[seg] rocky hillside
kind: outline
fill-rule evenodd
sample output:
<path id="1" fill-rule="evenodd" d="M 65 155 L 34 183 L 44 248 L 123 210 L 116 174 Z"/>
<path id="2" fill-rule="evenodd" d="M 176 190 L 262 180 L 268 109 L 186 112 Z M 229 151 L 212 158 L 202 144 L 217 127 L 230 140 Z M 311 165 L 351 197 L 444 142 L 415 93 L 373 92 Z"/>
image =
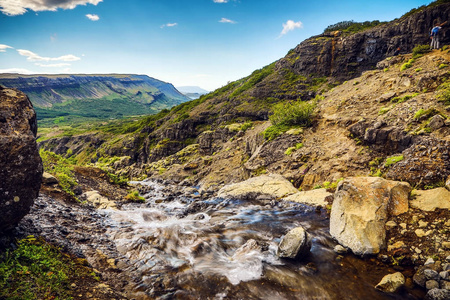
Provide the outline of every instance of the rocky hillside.
<path id="1" fill-rule="evenodd" d="M 447 115 L 448 63 L 450 59 L 447 51 L 416 51 L 414 60 L 409 53 L 416 45 L 429 43 L 428 31 L 434 20 L 446 20 L 450 12 L 450 4 L 439 1 L 428 6 L 417 9 L 396 20 L 357 32 L 338 31 L 325 33 L 304 41 L 280 60 L 205 96 L 124 127 L 108 128 L 107 133 L 101 132 L 50 140 L 40 146 L 64 155 L 68 151 L 81 163 L 96 163 L 99 157 L 118 173 L 134 177 L 159 176 L 209 187 L 242 180 L 265 172 L 278 173 L 292 181 L 296 187 L 308 189 L 349 176 L 374 174 L 397 180 L 405 180 L 420 187 L 440 185 L 450 173 L 448 162 L 448 122 Z M 309 128 L 284 127 L 269 138 L 267 128 L 273 133 L 275 128 L 267 121 L 275 104 L 291 101 L 314 99 L 317 103 L 317 114 Z M 401 47 L 403 55 L 391 57 L 393 48 Z M 447 28 L 442 34 L 442 44 L 450 42 Z"/>

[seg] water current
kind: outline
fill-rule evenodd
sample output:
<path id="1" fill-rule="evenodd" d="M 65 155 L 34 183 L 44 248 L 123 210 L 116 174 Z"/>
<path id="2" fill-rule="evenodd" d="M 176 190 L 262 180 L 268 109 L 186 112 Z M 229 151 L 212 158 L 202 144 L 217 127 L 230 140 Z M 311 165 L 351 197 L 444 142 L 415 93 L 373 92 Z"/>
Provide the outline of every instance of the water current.
<path id="1" fill-rule="evenodd" d="M 295 203 L 285 202 L 275 202 L 265 203 L 215 198 L 204 200 L 181 197 L 165 197 L 162 191 L 164 187 L 152 181 L 139 182 L 148 190 L 145 203 L 124 205 L 120 210 L 104 210 L 108 220 L 108 234 L 115 244 L 119 252 L 129 260 L 138 282 L 133 286 L 135 298 L 188 299 L 418 299 L 407 290 L 399 294 L 385 294 L 373 288 L 385 274 L 395 272 L 373 259 L 360 259 L 351 255 L 339 256 L 332 250 L 336 244 L 328 233 L 329 221 L 325 212 Z M 289 260 L 277 258 L 276 251 L 280 240 L 289 230 L 302 225 L 312 238 L 311 254 L 302 260 Z"/>

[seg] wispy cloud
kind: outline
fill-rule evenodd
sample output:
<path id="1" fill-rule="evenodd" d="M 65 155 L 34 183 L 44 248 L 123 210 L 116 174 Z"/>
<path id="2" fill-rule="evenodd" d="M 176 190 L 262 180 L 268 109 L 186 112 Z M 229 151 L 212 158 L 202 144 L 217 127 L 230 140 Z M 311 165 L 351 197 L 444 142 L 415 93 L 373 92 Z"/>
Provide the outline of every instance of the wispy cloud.
<path id="1" fill-rule="evenodd" d="M 214 3 L 226 3 L 229 1 L 227 0 L 213 0 Z"/>
<path id="2" fill-rule="evenodd" d="M 50 36 L 50 40 L 53 42 L 57 40 L 57 33 L 55 33 Z"/>
<path id="3" fill-rule="evenodd" d="M 44 61 L 48 62 L 51 61 L 77 61 L 81 59 L 71 54 L 53 58 L 49 57 L 43 57 L 29 50 L 17 49 L 17 52 L 21 55 L 27 57 L 27 60 L 32 61 Z"/>
<path id="4" fill-rule="evenodd" d="M 224 23 L 236 24 L 236 21 L 231 20 L 226 18 L 222 18 L 219 22 Z"/>
<path id="5" fill-rule="evenodd" d="M 178 23 L 166 23 L 168 24 L 164 24 L 160 26 L 160 28 L 169 27 L 174 27 L 178 25 Z"/>
<path id="6" fill-rule="evenodd" d="M 0 45 L 0 52 L 6 52 L 6 49 L 13 49 L 13 47 L 7 45 L 1 44 Z"/>
<path id="7" fill-rule="evenodd" d="M 34 64 L 40 67 L 49 68 L 60 68 L 70 66 L 72 65 L 67 63 L 49 64 L 46 64 L 36 63 Z"/>
<path id="8" fill-rule="evenodd" d="M 10 16 L 21 15 L 27 12 L 27 10 L 32 10 L 36 12 L 41 11 L 55 11 L 59 8 L 66 9 L 73 9 L 79 5 L 84 5 L 91 4 L 96 5 L 104 0 L 0 0 L 0 11 L 4 14 Z"/>
<path id="9" fill-rule="evenodd" d="M 18 68 L 10 68 L 8 69 L 0 69 L 0 73 L 10 73 L 27 74 L 35 74 L 37 73 L 26 69 Z"/>
<path id="10" fill-rule="evenodd" d="M 282 32 L 281 32 L 279 37 L 280 37 L 286 34 L 290 31 L 294 30 L 297 28 L 303 28 L 303 23 L 299 21 L 297 22 L 291 21 L 293 20 L 288 20 L 284 25 L 283 23 L 283 28 Z"/>
<path id="11" fill-rule="evenodd" d="M 86 16 L 89 20 L 94 21 L 98 21 L 100 19 L 98 15 L 94 14 L 86 14 Z"/>

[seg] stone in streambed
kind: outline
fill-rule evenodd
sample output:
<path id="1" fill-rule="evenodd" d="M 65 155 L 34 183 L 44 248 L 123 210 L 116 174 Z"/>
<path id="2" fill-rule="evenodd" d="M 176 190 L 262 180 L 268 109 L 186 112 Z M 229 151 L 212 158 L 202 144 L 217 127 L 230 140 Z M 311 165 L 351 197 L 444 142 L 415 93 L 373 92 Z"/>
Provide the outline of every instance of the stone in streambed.
<path id="1" fill-rule="evenodd" d="M 383 277 L 381 281 L 375 286 L 375 288 L 384 292 L 390 293 L 394 293 L 398 291 L 405 283 L 405 278 L 402 273 L 398 272 L 393 274 L 389 274 Z"/>
<path id="2" fill-rule="evenodd" d="M 308 234 L 303 227 L 298 227 L 289 231 L 282 239 L 278 247 L 277 251 L 277 255 L 282 258 L 299 259 L 305 256 L 309 253 L 311 246 L 311 242 L 308 236 Z"/>

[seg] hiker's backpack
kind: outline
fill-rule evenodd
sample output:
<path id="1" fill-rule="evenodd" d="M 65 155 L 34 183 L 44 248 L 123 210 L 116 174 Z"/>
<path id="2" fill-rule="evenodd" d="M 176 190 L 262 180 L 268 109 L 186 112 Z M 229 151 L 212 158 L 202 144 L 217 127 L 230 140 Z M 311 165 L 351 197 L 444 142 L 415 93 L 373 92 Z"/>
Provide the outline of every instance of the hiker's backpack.
<path id="1" fill-rule="evenodd" d="M 431 32 L 431 36 L 437 36 L 439 31 L 439 26 L 434 26 L 436 27 L 432 28 Z"/>

